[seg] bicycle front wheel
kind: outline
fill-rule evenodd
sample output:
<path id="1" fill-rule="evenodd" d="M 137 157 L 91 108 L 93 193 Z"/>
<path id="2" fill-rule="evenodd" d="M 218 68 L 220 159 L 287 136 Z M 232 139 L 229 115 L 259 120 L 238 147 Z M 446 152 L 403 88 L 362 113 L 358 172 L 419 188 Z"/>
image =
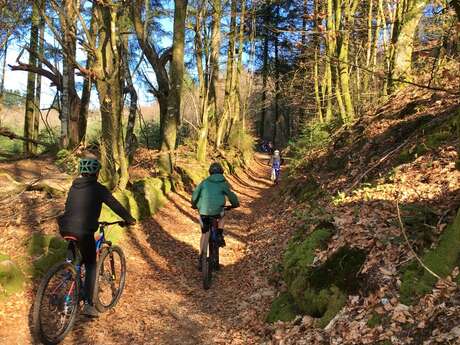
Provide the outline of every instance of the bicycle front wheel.
<path id="1" fill-rule="evenodd" d="M 96 270 L 97 276 L 95 287 L 95 294 L 94 303 L 99 312 L 104 312 L 112 308 L 116 305 L 120 298 L 124 288 L 126 277 L 126 260 L 123 252 L 121 248 L 117 246 L 112 246 L 103 250 L 98 261 Z"/>
<path id="2" fill-rule="evenodd" d="M 40 283 L 35 300 L 33 310 L 33 327 L 34 335 L 45 344 L 56 344 L 62 341 L 74 325 L 78 311 L 79 302 L 80 282 L 75 266 L 65 262 L 56 265 L 49 270 Z"/>

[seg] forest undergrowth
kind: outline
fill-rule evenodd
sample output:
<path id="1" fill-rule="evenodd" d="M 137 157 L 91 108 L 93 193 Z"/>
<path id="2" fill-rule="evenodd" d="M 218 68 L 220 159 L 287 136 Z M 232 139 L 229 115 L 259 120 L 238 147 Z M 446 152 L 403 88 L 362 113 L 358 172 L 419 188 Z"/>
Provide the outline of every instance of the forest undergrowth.
<path id="1" fill-rule="evenodd" d="M 460 216 L 457 212 L 460 204 L 460 173 L 458 169 L 459 125 L 460 106 L 456 95 L 407 88 L 374 112 L 362 117 L 357 123 L 338 132 L 328 145 L 305 152 L 295 152 L 291 158 L 290 176 L 280 188 L 286 200 L 294 203 L 285 217 L 287 226 L 297 229 L 275 271 L 279 273 L 274 282 L 279 292 L 269 314 L 270 321 L 274 321 L 272 344 L 457 344 L 460 340 L 460 317 L 458 280 Z M 318 276 L 319 271 L 332 276 L 327 278 Z M 359 253 L 364 253 L 364 260 L 358 261 Z M 427 272 L 418 259 L 433 273 Z"/>

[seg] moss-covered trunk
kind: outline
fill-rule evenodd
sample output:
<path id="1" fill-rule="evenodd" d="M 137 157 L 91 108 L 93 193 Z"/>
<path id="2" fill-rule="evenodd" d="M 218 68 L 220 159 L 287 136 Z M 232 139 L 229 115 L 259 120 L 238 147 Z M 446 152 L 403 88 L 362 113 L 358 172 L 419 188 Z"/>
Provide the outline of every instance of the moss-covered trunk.
<path id="1" fill-rule="evenodd" d="M 163 173 L 172 174 L 174 166 L 174 151 L 176 147 L 177 129 L 180 122 L 180 116 L 181 94 L 183 81 L 184 65 L 184 52 L 185 24 L 187 4 L 187 0 L 175 0 L 174 23 L 174 29 L 172 55 L 169 77 L 170 81 L 170 88 L 168 96 L 168 112 L 164 124 L 164 130 L 161 148 L 162 154 L 160 157 L 160 167 Z"/>
<path id="2" fill-rule="evenodd" d="M 120 54 L 121 43 L 118 34 L 118 14 L 114 5 L 105 5 L 97 3 L 94 9 L 94 14 L 97 25 L 98 44 L 94 66 L 94 70 L 97 74 L 96 83 L 99 98 L 102 121 L 101 150 L 101 159 L 103 167 L 101 171 L 101 180 L 111 189 L 125 189 L 129 179 L 128 170 L 128 160 L 126 154 L 123 137 L 122 118 L 123 103 L 122 70 L 122 62 Z"/>
<path id="3" fill-rule="evenodd" d="M 395 23 L 392 40 L 393 42 L 393 50 L 391 58 L 390 75 L 390 91 L 394 92 L 401 88 L 404 84 L 404 81 L 412 81 L 413 77 L 411 68 L 412 62 L 413 43 L 416 30 L 419 22 L 423 14 L 423 11 L 427 3 L 427 0 L 405 0 L 397 6 L 403 6 L 398 14 L 398 23 Z"/>

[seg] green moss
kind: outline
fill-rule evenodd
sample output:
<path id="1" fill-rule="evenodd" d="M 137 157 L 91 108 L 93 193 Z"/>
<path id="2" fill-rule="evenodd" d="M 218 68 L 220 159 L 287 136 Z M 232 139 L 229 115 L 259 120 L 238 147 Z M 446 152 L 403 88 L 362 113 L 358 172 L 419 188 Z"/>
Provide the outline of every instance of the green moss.
<path id="1" fill-rule="evenodd" d="M 33 233 L 29 239 L 27 241 L 28 251 L 29 255 L 34 256 L 38 256 L 43 254 L 46 253 L 48 247 L 52 238 L 53 238 L 53 235 L 45 235 L 38 233 Z"/>
<path id="2" fill-rule="evenodd" d="M 65 258 L 67 249 L 67 242 L 57 236 L 48 235 L 34 234 L 30 240 L 29 249 L 29 253 L 35 258 L 30 268 L 30 273 L 34 278 L 43 275 L 51 267 Z"/>
<path id="3" fill-rule="evenodd" d="M 78 168 L 78 157 L 69 151 L 65 149 L 61 149 L 63 150 L 58 151 L 56 155 L 56 159 L 55 163 L 59 168 L 62 171 L 67 173 L 72 174 L 76 173 Z"/>
<path id="4" fill-rule="evenodd" d="M 292 298 L 289 293 L 285 292 L 277 297 L 273 302 L 270 310 L 267 316 L 266 320 L 271 323 L 279 320 L 284 321 L 291 321 L 299 314 L 297 309 Z"/>
<path id="5" fill-rule="evenodd" d="M 25 279 L 24 275 L 17 265 L 5 255 L 0 255 L 0 298 L 2 298 L 19 291 L 22 289 Z"/>
<path id="6" fill-rule="evenodd" d="M 275 300 L 270 317 L 271 322 L 275 320 L 279 310 L 284 310 L 279 304 L 283 307 L 292 301 L 294 306 L 290 306 L 289 311 L 295 309 L 297 313 L 306 314 L 318 319 L 317 322 L 320 327 L 325 327 L 346 303 L 348 293 L 356 293 L 360 285 L 360 280 L 357 275 L 368 254 L 362 250 L 353 248 L 342 247 L 323 264 L 317 267 L 311 266 L 315 257 L 315 251 L 319 248 L 323 248 L 333 233 L 333 229 L 318 228 L 302 240 L 302 236 L 295 236 L 288 245 L 283 260 L 283 276 L 288 288 L 288 296 L 283 296 L 281 300 Z"/>
<path id="7" fill-rule="evenodd" d="M 422 260 L 427 267 L 442 277 L 446 276 L 452 271 L 454 267 L 460 264 L 460 209 L 453 224 L 449 225 L 440 237 L 437 247 L 429 250 L 423 255 Z M 410 304 L 425 294 L 431 291 L 437 279 L 419 265 L 417 261 L 414 261 L 402 268 L 401 289 L 400 287 L 401 301 L 406 304 Z"/>
<path id="8" fill-rule="evenodd" d="M 382 317 L 378 314 L 375 312 L 373 312 L 371 316 L 367 322 L 367 325 L 371 328 L 373 328 L 379 326 L 382 322 Z"/>
<path id="9" fill-rule="evenodd" d="M 327 307 L 322 317 L 318 321 L 318 327 L 326 327 L 329 323 L 345 305 L 347 300 L 347 297 L 341 290 L 334 286 L 333 286 L 325 292 L 323 292 L 323 299 L 327 299 L 328 302 Z"/>
<path id="10" fill-rule="evenodd" d="M 357 275 L 367 256 L 365 251 L 355 248 L 342 247 L 336 252 L 322 265 L 313 269 L 310 276 L 311 284 L 315 288 L 319 289 L 332 286 L 336 286 L 341 290 L 349 294 L 356 293 L 359 287 Z"/>
<path id="11" fill-rule="evenodd" d="M 283 277 L 288 285 L 292 284 L 297 277 L 306 275 L 309 271 L 309 267 L 315 258 L 315 249 L 324 247 L 331 235 L 331 231 L 326 229 L 317 229 L 308 236 L 300 243 L 295 241 L 291 241 L 286 250 L 283 260 L 283 264 L 284 270 Z"/>

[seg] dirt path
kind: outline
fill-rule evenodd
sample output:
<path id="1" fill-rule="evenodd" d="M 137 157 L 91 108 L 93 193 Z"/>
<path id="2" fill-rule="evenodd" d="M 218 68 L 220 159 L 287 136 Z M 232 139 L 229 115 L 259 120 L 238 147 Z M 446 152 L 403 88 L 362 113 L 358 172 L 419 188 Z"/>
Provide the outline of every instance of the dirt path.
<path id="1" fill-rule="evenodd" d="M 226 214 L 226 246 L 221 252 L 222 271 L 213 277 L 213 285 L 207 292 L 202 289 L 201 277 L 196 268 L 200 232 L 196 212 L 189 207 L 189 195 L 170 194 L 168 203 L 154 217 L 143 222 L 128 234 L 126 243 L 121 244 L 127 256 L 128 269 L 127 284 L 123 295 L 116 308 L 92 322 L 80 317 L 74 330 L 66 339 L 64 344 L 241 344 L 260 343 L 262 334 L 256 334 L 263 317 L 262 305 L 266 305 L 274 293 L 267 283 L 266 270 L 260 268 L 254 254 L 262 251 L 261 244 L 271 240 L 260 236 L 261 215 L 266 211 L 268 198 L 271 193 L 268 168 L 257 159 L 246 175 L 228 177 L 241 202 L 241 207 Z M 8 332 L 5 344 L 24 344 L 31 343 L 26 321 L 21 319 L 18 329 Z M 0 330 L 0 335 L 7 334 Z"/>

